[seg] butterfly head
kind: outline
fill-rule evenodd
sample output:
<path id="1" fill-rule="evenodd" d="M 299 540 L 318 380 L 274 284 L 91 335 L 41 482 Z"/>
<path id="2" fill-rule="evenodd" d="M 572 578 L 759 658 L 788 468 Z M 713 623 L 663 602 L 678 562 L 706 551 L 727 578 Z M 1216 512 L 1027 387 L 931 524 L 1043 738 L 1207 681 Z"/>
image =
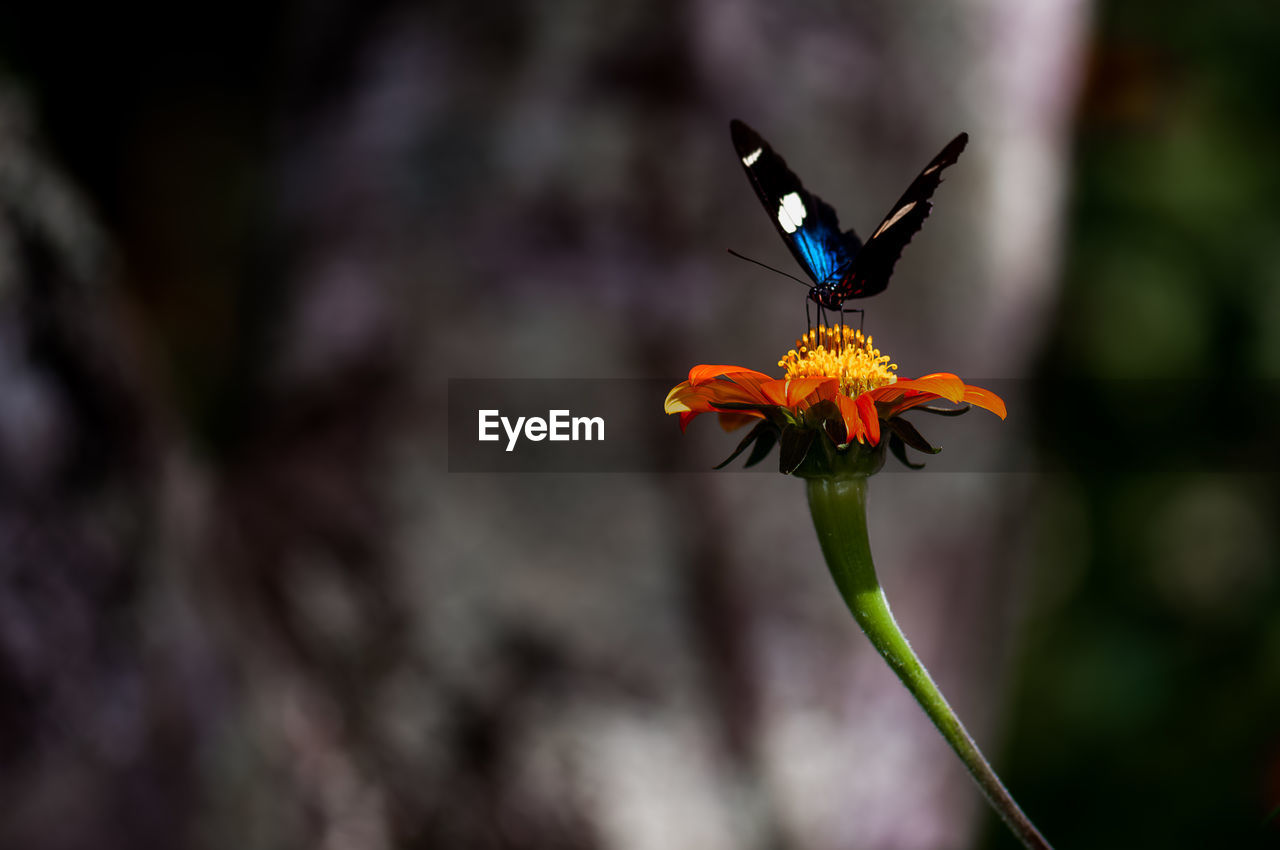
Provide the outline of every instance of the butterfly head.
<path id="1" fill-rule="evenodd" d="M 824 288 L 820 286 L 810 287 L 807 297 L 821 308 L 838 312 L 842 310 L 843 306 L 844 300 L 836 290 Z"/>

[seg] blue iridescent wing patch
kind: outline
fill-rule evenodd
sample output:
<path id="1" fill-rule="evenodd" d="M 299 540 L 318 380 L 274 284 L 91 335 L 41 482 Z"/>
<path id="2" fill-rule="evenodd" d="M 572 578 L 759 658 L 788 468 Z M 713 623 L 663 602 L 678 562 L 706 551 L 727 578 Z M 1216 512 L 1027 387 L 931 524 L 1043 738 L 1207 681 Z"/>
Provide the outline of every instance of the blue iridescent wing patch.
<path id="1" fill-rule="evenodd" d="M 861 244 L 854 232 L 841 233 L 834 209 L 820 198 L 807 191 L 783 159 L 753 130 L 741 121 L 733 120 L 731 124 L 731 136 L 739 158 L 761 202 L 778 232 L 798 262 L 816 285 L 841 277 L 849 268 Z"/>

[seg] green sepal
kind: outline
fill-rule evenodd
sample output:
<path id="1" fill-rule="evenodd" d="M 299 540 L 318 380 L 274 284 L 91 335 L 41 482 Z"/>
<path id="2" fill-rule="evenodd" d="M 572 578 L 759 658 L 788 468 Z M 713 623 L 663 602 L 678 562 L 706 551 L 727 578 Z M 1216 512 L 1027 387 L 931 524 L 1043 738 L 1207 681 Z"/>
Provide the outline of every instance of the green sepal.
<path id="1" fill-rule="evenodd" d="M 781 431 L 780 446 L 780 462 L 779 471 L 786 475 L 793 472 L 804 462 L 817 435 L 816 431 L 809 429 L 789 425 Z"/>
<path id="2" fill-rule="evenodd" d="M 832 400 L 826 399 L 809 406 L 802 414 L 802 421 L 807 427 L 817 428 L 832 420 L 842 420 L 838 405 Z"/>
<path id="3" fill-rule="evenodd" d="M 889 429 L 907 445 L 916 450 L 930 454 L 937 454 L 942 450 L 932 446 L 909 421 L 899 417 L 895 417 L 886 423 Z"/>
<path id="4" fill-rule="evenodd" d="M 888 440 L 889 448 L 894 457 L 905 466 L 911 469 L 916 470 L 924 468 L 925 464 L 922 462 L 918 464 L 912 462 L 908 459 L 903 441 L 896 433 L 891 433 Z"/>
<path id="5" fill-rule="evenodd" d="M 767 456 L 778 441 L 779 430 L 775 427 L 769 427 L 758 438 L 752 451 L 744 465 L 744 468 L 749 468 L 759 463 Z"/>
<path id="6" fill-rule="evenodd" d="M 828 438 L 836 447 L 845 446 L 848 442 L 848 437 L 847 428 L 842 419 L 829 419 L 824 422 L 822 427 Z"/>
<path id="7" fill-rule="evenodd" d="M 712 468 L 717 470 L 724 468 L 744 451 L 749 446 L 760 438 L 764 430 L 774 428 L 768 421 L 761 421 L 742 439 L 738 445 L 728 457 L 720 463 Z M 754 450 L 751 457 L 755 456 L 756 452 Z M 772 439 L 768 445 L 772 447 Z"/>
<path id="8" fill-rule="evenodd" d="M 930 454 L 937 454 L 942 450 L 931 445 L 909 421 L 899 417 L 888 420 L 885 424 L 890 432 L 889 445 L 890 450 L 899 461 L 909 468 L 914 470 L 923 469 L 924 463 L 913 463 L 908 459 L 905 448 L 907 446 L 922 452 Z"/>

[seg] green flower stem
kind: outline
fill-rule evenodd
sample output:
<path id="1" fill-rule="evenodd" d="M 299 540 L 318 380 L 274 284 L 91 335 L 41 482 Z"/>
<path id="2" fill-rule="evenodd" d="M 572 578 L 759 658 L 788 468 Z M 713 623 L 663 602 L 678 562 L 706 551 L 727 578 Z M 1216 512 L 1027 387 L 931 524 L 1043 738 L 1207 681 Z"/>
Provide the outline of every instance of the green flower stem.
<path id="1" fill-rule="evenodd" d="M 1009 794 L 912 649 L 892 615 L 876 574 L 870 551 L 865 510 L 867 478 L 864 474 L 838 477 L 813 477 L 806 480 L 809 503 L 820 544 L 835 582 L 858 624 L 963 762 L 997 812 L 1027 848 L 1051 848 L 1047 842 Z"/>

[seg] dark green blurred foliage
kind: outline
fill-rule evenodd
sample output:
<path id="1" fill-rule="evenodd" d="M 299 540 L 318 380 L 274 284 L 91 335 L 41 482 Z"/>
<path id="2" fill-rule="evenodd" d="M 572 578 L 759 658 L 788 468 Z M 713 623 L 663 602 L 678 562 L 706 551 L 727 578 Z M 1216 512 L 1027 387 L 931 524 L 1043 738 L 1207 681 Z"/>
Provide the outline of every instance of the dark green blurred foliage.
<path id="1" fill-rule="evenodd" d="M 1271 847 L 1280 842 L 1280 824 L 1266 818 L 1280 802 L 1280 597 L 1275 438 L 1280 358 L 1280 207 L 1280 79 L 1273 69 L 1280 19 L 1268 3 L 1172 5 L 1146 2 L 1102 4 L 1088 85 L 1080 106 L 1076 168 L 1060 322 L 1041 364 L 1038 408 L 1042 446 L 1060 472 L 1046 485 L 1036 552 L 1044 591 L 1030 615 L 1003 757 L 1006 779 L 1057 847 Z M 1013 847 L 1009 834 L 992 822 L 986 846 Z"/>

